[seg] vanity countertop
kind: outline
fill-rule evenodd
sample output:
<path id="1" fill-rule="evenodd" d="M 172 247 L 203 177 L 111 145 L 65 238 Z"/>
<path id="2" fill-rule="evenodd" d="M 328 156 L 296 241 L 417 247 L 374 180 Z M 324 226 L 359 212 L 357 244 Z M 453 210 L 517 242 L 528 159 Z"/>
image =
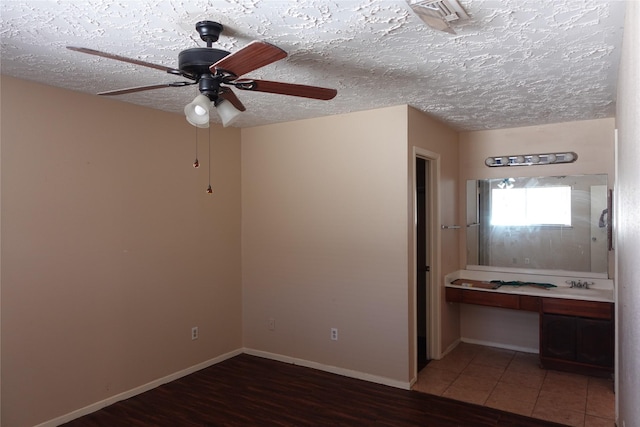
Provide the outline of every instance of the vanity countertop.
<path id="1" fill-rule="evenodd" d="M 613 281 L 609 279 L 601 279 L 559 276 L 549 276 L 514 273 L 491 272 L 468 270 L 460 270 L 445 276 L 445 287 L 476 290 L 482 292 L 489 292 L 506 294 L 523 295 L 579 300 L 607 302 L 614 303 L 614 296 Z M 475 286 L 470 282 L 464 282 L 464 279 L 487 282 L 494 280 L 507 281 L 517 281 L 539 283 L 549 283 L 557 286 L 547 289 L 534 286 L 514 286 L 504 285 L 494 289 L 488 289 L 483 287 Z M 589 289 L 579 288 L 572 288 L 565 282 L 569 280 L 579 280 L 593 282 Z M 462 279 L 461 284 L 452 284 L 456 279 Z"/>

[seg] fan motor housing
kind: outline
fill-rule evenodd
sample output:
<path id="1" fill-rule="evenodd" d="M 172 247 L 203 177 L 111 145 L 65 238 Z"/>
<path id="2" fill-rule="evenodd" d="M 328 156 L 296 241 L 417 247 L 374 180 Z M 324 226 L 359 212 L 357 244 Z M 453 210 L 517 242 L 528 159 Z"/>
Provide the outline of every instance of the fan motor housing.
<path id="1" fill-rule="evenodd" d="M 178 58 L 179 66 L 179 70 L 195 76 L 199 76 L 211 73 L 209 67 L 223 58 L 230 54 L 230 52 L 223 50 L 212 48 L 192 48 L 180 52 Z"/>

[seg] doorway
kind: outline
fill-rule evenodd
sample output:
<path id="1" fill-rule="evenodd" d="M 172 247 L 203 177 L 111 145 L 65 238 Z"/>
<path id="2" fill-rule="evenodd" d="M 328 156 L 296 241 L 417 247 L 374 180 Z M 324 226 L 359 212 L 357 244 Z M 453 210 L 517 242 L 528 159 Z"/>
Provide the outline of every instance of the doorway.
<path id="1" fill-rule="evenodd" d="M 416 264 L 416 313 L 417 353 L 416 357 L 418 372 L 424 368 L 429 361 L 428 340 L 427 313 L 430 277 L 430 270 L 428 248 L 430 247 L 429 240 L 429 193 L 428 188 L 429 164 L 427 160 L 420 157 L 415 157 L 415 169 L 416 209 Z"/>
<path id="2" fill-rule="evenodd" d="M 413 170 L 411 182 L 412 186 L 413 240 L 413 256 L 411 268 L 412 306 L 413 315 L 410 335 L 412 342 L 410 355 L 413 360 L 412 379 L 417 379 L 418 372 L 432 359 L 439 359 L 443 356 L 441 351 L 442 323 L 441 318 L 442 310 L 441 303 L 443 295 L 440 284 L 441 244 L 440 185 L 440 154 L 414 146 L 412 159 L 409 164 Z"/>

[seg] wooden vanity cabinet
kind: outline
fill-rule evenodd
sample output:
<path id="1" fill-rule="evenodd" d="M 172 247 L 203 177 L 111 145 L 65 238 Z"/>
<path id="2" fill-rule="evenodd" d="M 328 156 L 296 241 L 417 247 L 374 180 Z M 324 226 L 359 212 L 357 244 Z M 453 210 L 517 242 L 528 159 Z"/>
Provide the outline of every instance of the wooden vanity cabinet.
<path id="1" fill-rule="evenodd" d="M 576 372 L 591 375 L 608 376 L 614 371 L 614 303 L 510 294 L 495 292 L 485 292 L 470 288 L 445 287 L 445 298 L 447 302 L 472 304 L 528 311 L 539 313 L 540 323 L 540 339 L 539 346 L 541 364 L 546 368 Z"/>
<path id="2" fill-rule="evenodd" d="M 519 295 L 519 309 L 527 311 L 538 312 L 540 311 L 541 299 L 540 297 L 535 296 Z"/>
<path id="3" fill-rule="evenodd" d="M 614 362 L 614 332 L 613 303 L 549 298 L 543 298 L 541 306 L 540 327 L 540 356 L 542 365 L 549 368 L 560 369 L 589 374 L 609 374 L 613 372 Z"/>
<path id="4" fill-rule="evenodd" d="M 540 298 L 533 296 L 518 295 L 493 292 L 484 292 L 471 289 L 453 288 L 447 287 L 445 290 L 445 300 L 448 302 L 453 302 L 503 308 L 538 312 L 540 305 Z"/>
<path id="5" fill-rule="evenodd" d="M 577 351 L 576 358 L 578 362 L 586 364 L 613 368 L 614 364 L 614 333 L 613 320 L 606 320 L 577 318 Z"/>
<path id="6" fill-rule="evenodd" d="M 485 292 L 478 292 L 470 291 L 468 292 L 463 292 L 462 298 L 462 302 L 468 304 L 482 305 L 486 306 L 515 309 L 519 309 L 519 296 L 506 294 Z"/>
<path id="7" fill-rule="evenodd" d="M 461 303 L 462 301 L 463 289 L 454 288 L 446 287 L 445 290 L 445 300 L 448 302 L 452 302 Z"/>
<path id="8" fill-rule="evenodd" d="M 577 325 L 576 318 L 571 316 L 550 314 L 542 314 L 542 321 L 541 332 L 540 352 L 541 356 L 556 359 L 572 361 L 576 360 L 577 348 Z"/>

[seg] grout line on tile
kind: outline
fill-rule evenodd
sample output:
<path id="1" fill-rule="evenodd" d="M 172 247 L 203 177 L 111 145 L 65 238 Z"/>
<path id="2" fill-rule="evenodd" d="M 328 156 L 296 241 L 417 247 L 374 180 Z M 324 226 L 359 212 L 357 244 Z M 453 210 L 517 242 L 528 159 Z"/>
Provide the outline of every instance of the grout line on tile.
<path id="1" fill-rule="evenodd" d="M 514 363 L 519 357 L 521 360 L 526 359 L 526 355 L 520 358 L 518 351 L 511 353 L 509 360 L 504 367 L 500 375 L 487 396 L 483 401 L 482 406 L 487 406 L 487 402 L 498 386 L 503 385 L 514 385 L 505 381 L 507 373 L 510 367 L 515 367 Z M 444 396 L 450 390 L 454 383 L 460 379 L 463 373 L 474 361 L 487 363 L 487 359 L 478 359 L 483 352 L 482 348 L 479 352 L 476 348 L 468 360 L 465 361 L 464 365 L 460 371 L 456 371 L 453 378 L 439 395 Z M 538 385 L 529 388 L 536 388 L 535 399 L 531 416 L 535 418 L 533 414 L 541 403 L 540 398 L 544 385 L 548 378 L 550 372 L 555 372 L 542 369 L 542 375 Z M 583 411 L 574 411 L 586 418 L 588 415 L 592 417 L 598 417 L 598 415 L 593 415 L 587 414 L 587 410 L 588 390 L 591 382 L 596 383 L 588 379 L 587 388 Z M 521 371 L 516 370 L 511 372 L 519 373 L 523 375 L 538 375 L 533 373 L 530 374 L 525 371 Z M 493 367 L 502 369 L 501 364 L 498 363 Z M 489 347 L 483 347 L 487 351 L 494 351 Z M 537 363 L 534 365 L 539 368 L 543 368 Z M 486 365 L 482 363 L 475 363 L 481 365 Z M 529 364 L 525 362 L 525 366 Z"/>

